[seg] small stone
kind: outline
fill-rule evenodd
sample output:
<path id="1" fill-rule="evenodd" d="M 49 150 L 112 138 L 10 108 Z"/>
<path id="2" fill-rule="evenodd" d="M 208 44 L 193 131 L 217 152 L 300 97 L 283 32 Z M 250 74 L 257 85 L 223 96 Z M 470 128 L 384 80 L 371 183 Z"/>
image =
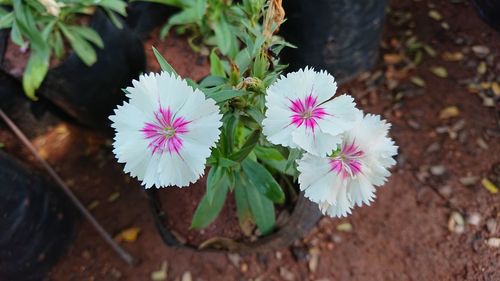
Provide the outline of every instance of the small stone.
<path id="1" fill-rule="evenodd" d="M 410 119 L 407 121 L 409 126 L 413 129 L 417 130 L 420 129 L 421 126 L 420 125 L 418 122 L 412 119 Z"/>
<path id="2" fill-rule="evenodd" d="M 455 132 L 457 132 L 463 129 L 464 128 L 466 123 L 465 119 L 461 119 L 456 122 L 456 123 L 452 125 L 450 129 Z"/>
<path id="3" fill-rule="evenodd" d="M 119 192 L 115 192 L 113 193 L 108 197 L 107 201 L 110 203 L 114 202 L 115 201 L 120 197 L 120 193 Z"/>
<path id="4" fill-rule="evenodd" d="M 279 251 L 278 250 L 275 254 L 276 259 L 281 260 L 283 258 L 283 254 Z"/>
<path id="5" fill-rule="evenodd" d="M 190 272 L 188 271 L 186 271 L 182 276 L 181 281 L 192 281 L 192 276 Z"/>
<path id="6" fill-rule="evenodd" d="M 248 264 L 246 263 L 242 263 L 240 266 L 240 270 L 242 273 L 246 273 L 248 270 Z"/>
<path id="7" fill-rule="evenodd" d="M 463 233 L 465 229 L 464 228 L 464 219 L 462 215 L 460 213 L 456 212 L 452 212 L 452 213 L 448 221 L 448 228 L 451 232 L 458 233 Z"/>
<path id="8" fill-rule="evenodd" d="M 237 268 L 239 267 L 240 259 L 241 261 L 241 256 L 239 254 L 235 254 L 231 253 L 227 255 L 228 257 L 228 258 L 233 265 Z"/>
<path id="9" fill-rule="evenodd" d="M 459 61 L 463 60 L 464 56 L 461 52 L 444 52 L 442 55 L 442 59 L 446 61 Z"/>
<path id="10" fill-rule="evenodd" d="M 426 151 L 427 153 L 431 153 L 439 151 L 441 148 L 441 146 L 439 142 L 435 142 L 431 144 L 427 147 Z"/>
<path id="11" fill-rule="evenodd" d="M 446 22 L 442 22 L 441 25 L 442 28 L 446 30 L 449 30 L 450 29 L 450 25 Z"/>
<path id="12" fill-rule="evenodd" d="M 452 187 L 448 185 L 444 185 L 446 186 L 439 187 L 438 191 L 442 196 L 446 198 L 450 197 L 450 196 L 452 193 Z"/>
<path id="13" fill-rule="evenodd" d="M 319 248 L 314 247 L 309 250 L 310 259 L 309 260 L 308 265 L 310 272 L 314 273 L 316 271 L 319 264 L 319 260 L 320 252 Z"/>
<path id="14" fill-rule="evenodd" d="M 410 79 L 411 82 L 416 85 L 420 87 L 424 87 L 426 86 L 426 82 L 420 77 L 416 76 L 412 76 Z"/>
<path id="15" fill-rule="evenodd" d="M 486 46 L 478 45 L 476 45 L 472 47 L 472 52 L 473 50 L 474 54 L 480 58 L 484 58 L 485 57 L 490 53 L 490 49 Z"/>
<path id="16" fill-rule="evenodd" d="M 289 281 L 294 281 L 295 279 L 295 278 L 294 274 L 284 267 L 280 267 L 280 271 L 279 269 L 280 275 L 284 280 Z"/>
<path id="17" fill-rule="evenodd" d="M 431 166 L 430 170 L 431 174 L 435 176 L 439 176 L 443 175 L 446 171 L 447 170 L 445 166 L 441 165 L 437 165 L 435 166 Z"/>
<path id="18" fill-rule="evenodd" d="M 476 176 L 465 176 L 467 177 L 462 177 L 459 179 L 460 183 L 464 185 L 465 186 L 471 186 L 476 184 L 479 180 L 480 179 Z"/>
<path id="19" fill-rule="evenodd" d="M 489 146 L 488 145 L 483 139 L 479 137 L 479 138 L 476 139 L 476 144 L 477 142 L 478 146 L 484 150 L 488 150 Z"/>
<path id="20" fill-rule="evenodd" d="M 116 279 L 120 279 L 122 277 L 122 273 L 118 270 L 116 268 L 112 268 L 110 271 L 110 275 L 114 278 Z"/>
<path id="21" fill-rule="evenodd" d="M 477 212 L 472 212 L 474 213 L 470 213 L 467 217 L 467 223 L 468 223 L 475 226 L 479 226 L 481 221 L 481 214 Z"/>
<path id="22" fill-rule="evenodd" d="M 491 247 L 496 248 L 500 247 L 500 239 L 499 237 L 495 237 L 493 238 L 489 238 L 487 241 L 487 245 Z"/>
<path id="23" fill-rule="evenodd" d="M 486 226 L 490 234 L 495 234 L 497 231 L 498 224 L 496 220 L 493 218 L 491 218 L 486 221 Z"/>

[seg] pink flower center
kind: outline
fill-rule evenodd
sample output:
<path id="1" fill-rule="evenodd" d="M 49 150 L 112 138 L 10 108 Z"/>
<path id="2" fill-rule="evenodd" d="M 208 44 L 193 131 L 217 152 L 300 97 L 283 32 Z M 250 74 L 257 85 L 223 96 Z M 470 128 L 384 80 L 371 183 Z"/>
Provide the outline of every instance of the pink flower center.
<path id="1" fill-rule="evenodd" d="M 188 125 L 191 121 L 186 121 L 183 117 L 173 116 L 170 108 L 164 109 L 160 107 L 160 109 L 154 113 L 156 119 L 152 122 L 146 122 L 141 131 L 146 139 L 150 141 L 148 146 L 152 151 L 152 153 L 162 153 L 166 152 L 170 153 L 174 152 L 178 154 L 183 146 L 183 142 L 180 136 L 188 132 Z"/>
<path id="2" fill-rule="evenodd" d="M 331 157 L 329 162 L 331 167 L 331 171 L 335 172 L 343 178 L 341 179 L 346 179 L 349 177 L 354 177 L 362 172 L 362 164 L 360 160 L 365 154 L 359 147 L 355 145 L 355 140 L 350 144 L 344 143 L 338 155 Z"/>
<path id="3" fill-rule="evenodd" d="M 298 128 L 303 125 L 308 129 L 313 131 L 317 125 L 317 120 L 321 119 L 327 114 L 323 108 L 317 106 L 317 97 L 313 97 L 311 93 L 310 95 L 303 99 L 290 100 L 290 104 L 289 109 L 294 113 L 290 116 L 291 122 L 290 124 L 294 124 Z"/>

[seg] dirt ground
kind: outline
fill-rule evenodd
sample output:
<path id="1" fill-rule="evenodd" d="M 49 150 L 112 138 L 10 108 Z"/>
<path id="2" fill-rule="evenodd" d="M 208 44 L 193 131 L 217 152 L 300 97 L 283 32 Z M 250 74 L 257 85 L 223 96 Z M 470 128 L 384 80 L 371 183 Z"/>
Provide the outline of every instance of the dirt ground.
<path id="1" fill-rule="evenodd" d="M 432 3 L 425 1 L 392 1 L 386 24 L 380 63 L 375 69 L 344 86 L 342 90 L 353 95 L 365 111 L 381 114 L 393 124 L 392 136 L 400 147 L 397 164 L 388 183 L 378 190 L 376 202 L 370 207 L 357 208 L 352 216 L 345 219 L 323 218 L 311 233 L 290 247 L 276 252 L 243 256 L 220 253 L 199 253 L 191 250 L 167 248 L 156 231 L 145 195 L 138 182 L 125 175 L 111 153 L 110 141 L 73 125 L 61 124 L 33 141 L 105 228 L 114 235 L 128 228 L 140 229 L 137 241 L 121 243 L 140 262 L 135 266 L 129 266 L 118 257 L 85 220 L 79 221 L 73 243 L 48 276 L 46 281 L 91 280 L 126 280 L 141 281 L 151 280 L 151 274 L 166 265 L 168 274 L 167 280 L 297 280 L 500 280 L 500 247 L 494 243 L 500 236 L 500 195 L 485 188 L 485 178 L 498 186 L 500 182 L 499 108 L 500 84 L 500 35 L 480 20 L 471 6 L 465 1 L 437 1 Z M 172 39 L 168 44 L 167 58 L 180 74 L 200 78 L 208 71 L 205 57 L 186 51 L 190 48 L 181 39 Z M 19 148 L 5 132 L 0 135 L 8 153 Z M 158 44 L 154 38 L 144 45 Z"/>

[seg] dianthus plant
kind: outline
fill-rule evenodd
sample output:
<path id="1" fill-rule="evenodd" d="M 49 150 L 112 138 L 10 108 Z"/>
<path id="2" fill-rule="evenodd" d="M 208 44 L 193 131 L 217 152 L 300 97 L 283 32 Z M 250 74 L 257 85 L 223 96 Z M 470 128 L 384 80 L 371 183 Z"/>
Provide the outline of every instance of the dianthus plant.
<path id="1" fill-rule="evenodd" d="M 388 168 L 395 163 L 393 159 L 397 149 L 392 140 L 387 136 L 390 125 L 376 115 L 364 115 L 355 105 L 353 98 L 347 95 L 336 95 L 337 87 L 334 78 L 328 73 L 307 68 L 281 76 L 285 66 L 279 63 L 277 57 L 281 49 L 288 44 L 272 32 L 279 24 L 279 7 L 272 6 L 280 1 L 272 1 L 264 13 L 278 22 L 265 17 L 262 22 L 242 25 L 238 37 L 243 47 L 233 56 L 229 55 L 221 59 L 216 49 L 210 54 L 211 74 L 199 83 L 179 77 L 168 63 L 155 51 L 163 72 L 159 74 L 143 75 L 125 90 L 129 101 L 120 106 L 110 118 L 115 129 L 114 150 L 119 163 L 125 163 L 125 171 L 142 181 L 144 187 L 188 186 L 198 180 L 207 170 L 206 193 L 199 204 L 192 221 L 192 228 L 205 228 L 216 218 L 229 194 L 234 195 L 240 224 L 246 233 L 249 225 L 256 225 L 262 235 L 273 231 L 275 224 L 275 204 L 283 204 L 287 197 L 294 198 L 294 181 L 307 198 L 317 203 L 322 212 L 333 217 L 347 216 L 356 205 L 370 204 L 375 196 L 375 188 L 383 184 L 389 175 Z M 240 8 L 262 2 L 247 0 Z"/>

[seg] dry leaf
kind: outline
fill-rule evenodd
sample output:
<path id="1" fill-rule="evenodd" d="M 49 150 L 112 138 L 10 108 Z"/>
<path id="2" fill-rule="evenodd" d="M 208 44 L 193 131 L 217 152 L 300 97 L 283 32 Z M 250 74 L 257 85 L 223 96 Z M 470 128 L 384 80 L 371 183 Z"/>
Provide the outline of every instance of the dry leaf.
<path id="1" fill-rule="evenodd" d="M 442 15 L 437 11 L 435 10 L 431 10 L 428 12 L 428 16 L 437 21 L 440 21 L 442 19 Z"/>
<path id="2" fill-rule="evenodd" d="M 459 116 L 460 112 L 460 110 L 455 106 L 449 106 L 440 111 L 439 118 L 442 119 L 448 119 L 450 118 Z"/>
<path id="3" fill-rule="evenodd" d="M 497 82 L 493 82 L 491 85 L 491 88 L 493 92 L 495 95 L 496 96 L 500 96 L 500 86 Z"/>
<path id="4" fill-rule="evenodd" d="M 446 30 L 449 30 L 450 28 L 449 24 L 446 22 L 442 22 L 441 25 L 442 28 Z"/>
<path id="5" fill-rule="evenodd" d="M 477 73 L 481 75 L 485 74 L 487 70 L 487 66 L 485 62 L 483 61 L 481 62 L 480 62 L 477 68 Z"/>
<path id="6" fill-rule="evenodd" d="M 426 86 L 426 82 L 421 78 L 417 76 L 412 76 L 410 79 L 412 83 L 420 87 L 424 87 Z"/>
<path id="7" fill-rule="evenodd" d="M 351 224 L 347 222 L 346 223 L 342 223 L 337 225 L 336 228 L 338 231 L 351 232 L 353 228 Z"/>
<path id="8" fill-rule="evenodd" d="M 120 196 L 120 193 L 119 192 L 115 192 L 113 193 L 108 197 L 107 201 L 111 203 L 112 202 L 116 201 Z"/>
<path id="9" fill-rule="evenodd" d="M 88 210 L 92 210 L 96 208 L 97 206 L 98 208 L 99 202 L 98 200 L 95 200 L 91 202 L 87 207 Z"/>
<path id="10" fill-rule="evenodd" d="M 161 266 L 160 270 L 152 272 L 150 278 L 151 276 L 151 280 L 156 281 L 162 281 L 167 279 L 168 273 L 168 263 L 165 261 L 164 261 Z"/>
<path id="11" fill-rule="evenodd" d="M 442 59 L 446 61 L 459 61 L 463 60 L 464 56 L 461 52 L 444 52 L 442 55 Z"/>
<path id="12" fill-rule="evenodd" d="M 432 73 L 438 77 L 442 78 L 446 78 L 448 75 L 447 69 L 443 67 L 437 66 L 439 67 L 432 67 L 430 70 Z"/>
<path id="13" fill-rule="evenodd" d="M 122 230 L 115 238 L 118 242 L 126 241 L 124 242 L 135 242 L 141 230 L 139 227 L 133 227 Z"/>
<path id="14" fill-rule="evenodd" d="M 383 57 L 385 63 L 390 64 L 396 64 L 402 61 L 403 58 L 402 57 L 400 54 L 396 54 L 392 53 L 393 54 L 385 54 Z"/>
<path id="15" fill-rule="evenodd" d="M 434 57 L 438 54 L 437 53 L 436 50 L 432 48 L 432 47 L 428 45 L 424 45 L 423 47 L 425 51 L 429 56 Z"/>
<path id="16" fill-rule="evenodd" d="M 488 190 L 490 193 L 495 194 L 499 192 L 498 187 L 492 182 L 488 179 L 487 178 L 483 178 L 481 181 L 482 184 L 484 188 Z"/>

